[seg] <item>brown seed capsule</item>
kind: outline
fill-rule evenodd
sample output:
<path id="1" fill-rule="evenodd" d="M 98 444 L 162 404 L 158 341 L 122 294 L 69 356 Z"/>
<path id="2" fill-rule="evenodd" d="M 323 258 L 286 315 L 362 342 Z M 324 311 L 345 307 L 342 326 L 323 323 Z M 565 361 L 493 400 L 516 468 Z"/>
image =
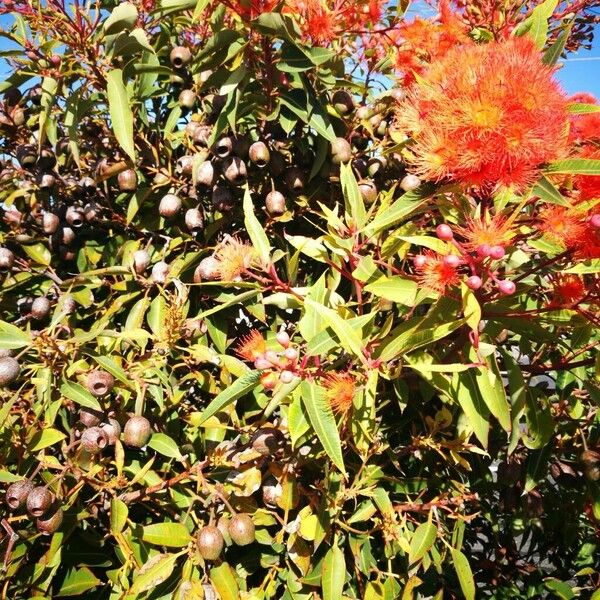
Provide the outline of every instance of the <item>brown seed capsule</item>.
<path id="1" fill-rule="evenodd" d="M 215 169 L 213 164 L 209 161 L 205 161 L 199 166 L 197 176 L 197 185 L 199 186 L 208 188 L 213 186 L 215 179 Z"/>
<path id="2" fill-rule="evenodd" d="M 180 92 L 178 100 L 180 107 L 188 109 L 192 109 L 196 102 L 196 95 L 193 90 L 189 89 L 185 89 Z"/>
<path id="3" fill-rule="evenodd" d="M 150 263 L 150 256 L 147 250 L 137 250 L 133 255 L 133 264 L 135 272 L 139 275 L 141 275 L 145 272 L 148 267 Z"/>
<path id="4" fill-rule="evenodd" d="M 203 281 L 213 281 L 219 278 L 219 263 L 217 259 L 211 256 L 209 256 L 201 260 L 201 261 L 195 269 L 193 278 L 195 283 L 199 283 Z"/>
<path id="5" fill-rule="evenodd" d="M 197 126 L 194 130 L 192 136 L 194 143 L 199 145 L 203 147 L 208 147 L 208 141 L 210 137 L 212 129 L 210 125 L 197 124 Z"/>
<path id="6" fill-rule="evenodd" d="M 54 152 L 51 148 L 45 147 L 40 150 L 39 156 L 37 160 L 37 165 L 39 169 L 46 170 L 51 170 L 55 166 L 57 161 L 56 156 Z"/>
<path id="7" fill-rule="evenodd" d="M 81 423 L 87 427 L 94 427 L 100 424 L 103 418 L 103 413 L 94 409 L 89 408 L 85 407 L 80 409 L 79 414 L 79 419 Z"/>
<path id="8" fill-rule="evenodd" d="M 236 156 L 228 156 L 223 162 L 222 169 L 224 177 L 230 182 L 236 185 L 241 185 L 247 180 L 247 171 L 245 162 Z"/>
<path id="9" fill-rule="evenodd" d="M 115 383 L 114 377 L 108 372 L 101 370 L 95 370 L 88 373 L 86 384 L 88 390 L 96 397 L 101 397 L 111 392 Z"/>
<path id="10" fill-rule="evenodd" d="M 3 95 L 4 101 L 7 106 L 16 106 L 20 102 L 22 98 L 22 94 L 20 90 L 16 87 L 12 87 L 5 91 Z"/>
<path id="11" fill-rule="evenodd" d="M 280 216 L 284 214 L 286 209 L 286 202 L 285 198 L 281 192 L 275 190 L 266 195 L 265 202 L 265 207 L 267 212 L 271 217 L 275 217 Z"/>
<path id="12" fill-rule="evenodd" d="M 204 224 L 204 220 L 202 212 L 197 208 L 193 208 L 186 211 L 185 218 L 185 222 L 186 226 L 190 232 L 197 232 L 202 230 Z"/>
<path id="13" fill-rule="evenodd" d="M 66 226 L 61 229 L 60 235 L 60 239 L 62 243 L 66 246 L 72 245 L 76 237 L 75 233 L 71 227 L 66 227 Z"/>
<path id="14" fill-rule="evenodd" d="M 43 535 L 51 535 L 57 531 L 61 525 L 63 521 L 63 511 L 61 508 L 57 508 L 54 512 L 50 513 L 47 515 L 36 520 L 36 526 L 39 532 Z"/>
<path id="15" fill-rule="evenodd" d="M 10 250 L 6 248 L 0 248 L 0 271 L 6 271 L 10 270 L 13 266 L 14 262 L 14 253 Z"/>
<path id="16" fill-rule="evenodd" d="M 192 57 L 191 51 L 187 47 L 181 46 L 176 46 L 171 50 L 170 55 L 170 61 L 173 66 L 178 69 L 186 65 L 191 61 Z"/>
<path id="17" fill-rule="evenodd" d="M 43 191 L 48 191 L 55 187 L 56 179 L 53 173 L 43 173 L 39 175 L 37 181 L 38 187 Z"/>
<path id="18" fill-rule="evenodd" d="M 79 228 L 83 225 L 85 220 L 85 216 L 83 210 L 79 207 L 73 206 L 69 206 L 65 214 L 65 219 L 68 224 L 75 228 Z"/>
<path id="19" fill-rule="evenodd" d="M 42 219 L 42 226 L 44 233 L 50 235 L 54 234 L 57 230 L 60 222 L 59 218 L 56 214 L 52 213 L 44 213 Z"/>
<path id="20" fill-rule="evenodd" d="M 341 115 L 345 115 L 351 113 L 354 109 L 354 101 L 350 93 L 345 90 L 336 90 L 332 97 L 332 103 L 336 111 Z"/>
<path id="21" fill-rule="evenodd" d="M 24 506 L 28 497 L 29 493 L 33 490 L 34 486 L 31 481 L 24 479 L 25 480 L 18 481 L 10 485 L 6 493 L 6 502 L 10 509 L 14 511 Z"/>
<path id="22" fill-rule="evenodd" d="M 171 218 L 177 215 L 181 209 L 182 205 L 182 201 L 177 195 L 173 194 L 166 194 L 161 200 L 159 206 L 159 213 L 162 217 L 167 218 Z"/>
<path id="23" fill-rule="evenodd" d="M 121 434 L 121 427 L 118 421 L 113 418 L 109 418 L 107 423 L 102 424 L 101 427 L 105 433 L 107 437 L 109 445 L 114 445 L 119 438 Z"/>
<path id="24" fill-rule="evenodd" d="M 369 159 L 368 164 L 368 173 L 372 178 L 383 173 L 387 165 L 387 160 L 383 157 L 373 158 Z"/>
<path id="25" fill-rule="evenodd" d="M 165 283 L 169 274 L 170 266 L 169 264 L 163 261 L 159 261 L 153 265 L 151 273 L 151 278 L 154 283 L 161 285 Z"/>
<path id="26" fill-rule="evenodd" d="M 377 189 L 373 181 L 369 180 L 363 180 L 358 183 L 361 195 L 365 203 L 369 205 L 373 203 L 377 198 Z"/>
<path id="27" fill-rule="evenodd" d="M 18 362 L 15 358 L 8 356 L 0 358 L 0 386 L 4 386 L 8 385 L 17 379 L 19 375 L 20 371 L 20 366 Z"/>
<path id="28" fill-rule="evenodd" d="M 128 446 L 141 448 L 146 445 L 150 438 L 152 433 L 150 422 L 144 416 L 133 416 L 127 421 L 124 428 L 124 443 Z"/>
<path id="29" fill-rule="evenodd" d="M 29 145 L 18 146 L 16 153 L 16 157 L 18 161 L 22 168 L 26 169 L 30 169 L 34 167 L 36 163 L 38 158 L 36 146 Z"/>
<path id="30" fill-rule="evenodd" d="M 600 454 L 592 450 L 585 450 L 581 455 L 580 459 L 583 465 L 584 476 L 590 481 L 595 482 L 600 480 Z"/>
<path id="31" fill-rule="evenodd" d="M 33 488 L 27 497 L 26 504 L 28 513 L 35 517 L 41 517 L 48 512 L 55 500 L 55 495 L 46 486 L 39 486 Z"/>
<path id="32" fill-rule="evenodd" d="M 138 185 L 138 181 L 137 174 L 134 169 L 128 169 L 118 174 L 118 186 L 120 191 L 125 192 L 132 192 L 136 190 Z"/>
<path id="33" fill-rule="evenodd" d="M 264 456 L 272 456 L 285 446 L 285 438 L 283 434 L 279 429 L 272 427 L 265 427 L 257 430 L 252 436 L 250 442 L 253 449 L 254 450 Z"/>
<path id="34" fill-rule="evenodd" d="M 352 149 L 350 143 L 346 139 L 338 137 L 331 143 L 332 163 L 338 165 L 342 163 L 346 163 L 350 161 L 352 157 Z"/>
<path id="35" fill-rule="evenodd" d="M 102 451 L 108 444 L 108 436 L 104 430 L 100 427 L 94 426 L 96 427 L 91 427 L 84 430 L 81 437 L 81 445 L 83 449 L 91 454 L 96 454 Z"/>
<path id="36" fill-rule="evenodd" d="M 270 476 L 266 478 L 262 485 L 262 496 L 264 504 L 268 506 L 277 506 L 283 492 L 282 487 L 274 476 Z"/>
<path id="37" fill-rule="evenodd" d="M 406 192 L 412 191 L 418 188 L 422 183 L 420 178 L 412 174 L 408 174 L 401 180 L 400 184 L 400 188 Z"/>
<path id="38" fill-rule="evenodd" d="M 153 185 L 157 187 L 162 187 L 167 185 L 172 181 L 169 174 L 166 170 L 162 170 L 157 172 L 153 180 Z"/>
<path id="39" fill-rule="evenodd" d="M 10 114 L 10 118 L 15 126 L 20 127 L 24 125 L 26 120 L 26 114 L 23 108 L 19 107 L 15 107 Z"/>
<path id="40" fill-rule="evenodd" d="M 250 515 L 243 513 L 239 513 L 232 518 L 229 525 L 229 533 L 233 542 L 240 546 L 244 546 L 252 543 L 255 539 L 255 527 Z"/>
<path id="41" fill-rule="evenodd" d="M 177 166 L 176 168 L 177 172 L 187 177 L 191 177 L 193 170 L 194 156 L 190 155 L 184 155 L 177 160 Z"/>
<path id="42" fill-rule="evenodd" d="M 233 149 L 234 139 L 230 136 L 225 136 L 217 140 L 212 149 L 213 153 L 220 158 L 226 158 L 232 153 Z"/>
<path id="43" fill-rule="evenodd" d="M 75 299 L 71 295 L 67 294 L 62 297 L 60 307 L 61 305 L 61 310 L 68 314 L 72 314 L 76 310 L 77 306 Z"/>
<path id="44" fill-rule="evenodd" d="M 213 190 L 212 199 L 212 205 L 214 210 L 224 213 L 232 211 L 235 206 L 235 198 L 232 192 L 229 188 L 222 186 L 218 186 Z"/>
<path id="45" fill-rule="evenodd" d="M 260 168 L 264 168 L 269 163 L 270 159 L 270 152 L 266 144 L 261 141 L 257 141 L 250 146 L 248 154 L 250 159 L 256 166 Z"/>
<path id="46" fill-rule="evenodd" d="M 305 184 L 305 177 L 304 172 L 300 169 L 296 167 L 291 167 L 285 171 L 284 176 L 284 182 L 288 189 L 293 192 L 298 194 L 302 192 L 304 188 Z"/>
<path id="47" fill-rule="evenodd" d="M 37 297 L 33 302 L 31 308 L 31 316 L 37 320 L 41 320 L 47 317 L 51 309 L 51 304 L 48 298 L 44 297 Z"/>
<path id="48" fill-rule="evenodd" d="M 222 533 L 217 527 L 209 525 L 201 528 L 198 533 L 197 538 L 197 547 L 200 554 L 205 560 L 217 560 L 223 551 L 224 543 L 224 539 Z"/>

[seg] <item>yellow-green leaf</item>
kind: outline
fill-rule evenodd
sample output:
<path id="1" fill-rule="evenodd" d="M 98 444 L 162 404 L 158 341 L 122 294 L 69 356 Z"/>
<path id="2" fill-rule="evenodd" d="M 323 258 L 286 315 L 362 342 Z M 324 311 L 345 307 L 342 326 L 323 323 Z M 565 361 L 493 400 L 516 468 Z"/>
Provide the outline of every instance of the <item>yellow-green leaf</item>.
<path id="1" fill-rule="evenodd" d="M 133 133 L 133 116 L 130 103 L 124 83 L 122 70 L 118 69 L 114 69 L 107 74 L 107 93 L 109 110 L 112 128 L 116 138 L 122 148 L 133 161 L 135 161 L 135 149 Z"/>

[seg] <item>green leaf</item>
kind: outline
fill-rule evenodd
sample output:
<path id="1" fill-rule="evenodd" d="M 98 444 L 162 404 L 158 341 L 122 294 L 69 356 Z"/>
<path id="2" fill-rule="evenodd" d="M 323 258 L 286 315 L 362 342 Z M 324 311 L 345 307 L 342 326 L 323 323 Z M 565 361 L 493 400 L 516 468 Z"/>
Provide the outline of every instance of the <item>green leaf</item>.
<path id="1" fill-rule="evenodd" d="M 121 69 L 114 69 L 107 74 L 107 93 L 109 110 L 112 128 L 116 138 L 122 148 L 133 161 L 135 161 L 135 148 L 133 134 L 133 115 L 131 109 L 130 103 L 123 80 L 123 74 Z"/>
<path id="2" fill-rule="evenodd" d="M 547 202 L 563 206 L 570 206 L 569 202 L 565 199 L 557 188 L 545 177 L 541 177 L 539 181 L 534 186 L 532 190 L 532 194 L 536 195 Z"/>
<path id="3" fill-rule="evenodd" d="M 173 572 L 177 558 L 182 554 L 160 554 L 152 557 L 141 567 L 131 587 L 128 591 L 128 595 L 133 595 L 140 594 L 156 587 L 161 583 L 167 580 Z"/>
<path id="4" fill-rule="evenodd" d="M 530 16 L 515 28 L 514 35 L 520 36 L 528 33 L 534 40 L 537 47 L 541 50 L 544 46 L 546 42 L 548 31 L 548 20 L 552 15 L 555 9 L 558 4 L 558 0 L 546 0 L 542 3 L 534 8 Z"/>
<path id="5" fill-rule="evenodd" d="M 22 247 L 24 251 L 35 263 L 46 266 L 50 265 L 51 258 L 51 254 L 48 248 L 43 244 L 35 244 L 33 245 L 23 245 Z"/>
<path id="6" fill-rule="evenodd" d="M 346 473 L 342 453 L 338 429 L 333 413 L 330 406 L 325 397 L 323 389 L 314 382 L 303 380 L 300 385 L 300 390 L 303 404 L 306 410 L 310 423 L 323 447 L 325 451 L 339 470 L 345 475 Z"/>
<path id="7" fill-rule="evenodd" d="M 224 562 L 216 567 L 212 567 L 210 570 L 210 580 L 218 595 L 221 600 L 239 600 L 239 587 L 235 576 L 235 572 L 231 566 L 226 562 Z"/>
<path id="8" fill-rule="evenodd" d="M 103 25 L 105 35 L 112 35 L 133 28 L 138 18 L 138 12 L 136 6 L 128 2 L 122 2 L 115 7 Z"/>
<path id="9" fill-rule="evenodd" d="M 542 59 L 543 63 L 550 66 L 554 66 L 558 61 L 565 48 L 567 42 L 570 35 L 573 24 L 573 20 L 560 34 L 555 41 L 545 52 Z"/>
<path id="10" fill-rule="evenodd" d="M 27 447 L 28 452 L 33 453 L 56 444 L 66 438 L 65 434 L 53 428 L 46 428 L 36 432 Z"/>
<path id="11" fill-rule="evenodd" d="M 147 542 L 156 545 L 171 547 L 186 547 L 191 540 L 191 536 L 187 528 L 181 523 L 174 523 L 157 523 L 149 525 L 143 527 L 142 532 L 142 539 Z"/>
<path id="12" fill-rule="evenodd" d="M 364 290 L 377 296 L 393 302 L 402 304 L 406 306 L 414 306 L 416 300 L 417 288 L 416 282 L 410 279 L 398 276 L 383 277 L 370 284 L 365 286 Z"/>
<path id="13" fill-rule="evenodd" d="M 14 325 L 0 320 L 0 348 L 5 349 L 16 349 L 24 347 L 32 343 L 30 335 Z"/>
<path id="14" fill-rule="evenodd" d="M 147 314 L 147 321 L 152 333 L 160 339 L 165 330 L 164 326 L 167 313 L 167 305 L 166 300 L 163 295 L 158 295 L 151 303 L 150 308 Z"/>
<path id="15" fill-rule="evenodd" d="M 424 557 L 426 553 L 430 550 L 434 543 L 437 535 L 437 527 L 430 521 L 420 524 L 415 531 L 410 542 L 410 548 L 408 560 L 409 564 L 413 564 Z"/>
<path id="16" fill-rule="evenodd" d="M 56 79 L 49 77 L 44 77 L 42 81 L 42 93 L 40 101 L 41 108 L 38 120 L 39 124 L 39 133 L 38 137 L 40 145 L 42 144 L 46 136 L 47 130 L 47 125 L 50 125 L 49 121 L 56 94 L 58 87 L 58 82 Z"/>
<path id="17" fill-rule="evenodd" d="M 576 597 L 576 595 L 572 587 L 568 583 L 555 578 L 549 578 L 544 580 L 544 586 L 556 596 L 562 600 L 572 600 L 580 595 L 578 593 Z"/>
<path id="18" fill-rule="evenodd" d="M 453 379 L 450 391 L 452 395 L 456 400 L 466 416 L 468 422 L 476 436 L 484 448 L 487 448 L 489 429 L 489 410 L 478 391 L 475 377 L 469 369 L 461 376 L 455 375 Z"/>
<path id="19" fill-rule="evenodd" d="M 343 552 L 336 544 L 328 550 L 323 561 L 321 580 L 322 594 L 323 600 L 338 600 L 342 597 L 346 574 L 346 564 Z"/>
<path id="20" fill-rule="evenodd" d="M 112 498 L 110 506 L 110 527 L 112 535 L 122 532 L 126 524 L 128 515 L 128 507 L 123 501 L 117 498 Z"/>
<path id="21" fill-rule="evenodd" d="M 450 550 L 455 571 L 457 575 L 465 600 L 475 600 L 475 584 L 471 568 L 468 560 L 464 554 L 459 550 L 452 548 Z"/>
<path id="22" fill-rule="evenodd" d="M 108 372 L 128 387 L 132 389 L 136 389 L 133 383 L 129 378 L 124 370 L 116 363 L 114 359 L 108 356 L 94 356 L 93 359 L 100 367 Z"/>
<path id="23" fill-rule="evenodd" d="M 58 593 L 58 596 L 62 597 L 67 596 L 75 596 L 80 595 L 96 587 L 102 583 L 92 572 L 88 567 L 82 567 L 80 568 L 71 568 L 67 573 L 65 577 Z"/>
<path id="24" fill-rule="evenodd" d="M 486 359 L 488 367 L 479 367 L 470 371 L 470 374 L 475 376 L 478 391 L 491 413 L 498 421 L 505 431 L 510 432 L 511 426 L 510 409 L 501 376 L 494 356 L 491 356 Z M 469 357 L 474 361 L 477 359 L 475 351 L 473 349 Z"/>
<path id="25" fill-rule="evenodd" d="M 349 325 L 347 321 L 340 316 L 336 311 L 321 304 L 308 297 L 304 301 L 306 306 L 317 312 L 331 329 L 335 332 L 342 346 L 349 351 L 362 360 L 364 360 L 363 347 L 363 342 L 360 334 Z"/>
<path id="26" fill-rule="evenodd" d="M 252 27 L 258 31 L 265 34 L 278 37 L 293 42 L 300 37 L 300 32 L 294 20 L 288 16 L 278 13 L 273 12 L 262 14 L 252 21 Z"/>
<path id="27" fill-rule="evenodd" d="M 346 212 L 353 218 L 357 227 L 362 228 L 366 222 L 366 212 L 364 202 L 356 179 L 350 163 L 344 163 L 340 165 L 340 181 L 345 201 Z"/>
<path id="28" fill-rule="evenodd" d="M 172 458 L 181 459 L 182 457 L 181 453 L 177 444 L 171 437 L 163 433 L 154 433 L 148 443 L 148 446 L 163 455 Z"/>
<path id="29" fill-rule="evenodd" d="M 477 331 L 480 323 L 482 314 L 481 307 L 473 291 L 470 289 L 463 283 L 461 286 L 463 313 L 467 324 L 473 331 Z"/>
<path id="30" fill-rule="evenodd" d="M 271 249 L 269 240 L 262 226 L 254 214 L 254 207 L 249 187 L 246 185 L 243 202 L 244 218 L 245 227 L 254 248 L 257 252 L 263 265 L 268 265 L 270 262 L 270 255 Z"/>
<path id="31" fill-rule="evenodd" d="M 568 107 L 569 112 L 573 114 L 586 114 L 600 112 L 600 104 L 575 103 L 571 103 Z"/>
<path id="32" fill-rule="evenodd" d="M 546 167 L 545 172 L 551 174 L 596 175 L 600 175 L 600 160 L 578 158 L 580 159 L 567 159 L 556 161 Z"/>
<path id="33" fill-rule="evenodd" d="M 61 396 L 62 395 L 79 405 L 84 407 L 93 409 L 98 411 L 102 411 L 102 407 L 98 401 L 89 391 L 79 384 L 71 381 L 64 380 L 60 387 Z"/>
<path id="34" fill-rule="evenodd" d="M 230 386 L 225 388 L 221 393 L 217 395 L 203 412 L 198 420 L 198 424 L 202 424 L 210 417 L 238 399 L 246 395 L 257 386 L 260 378 L 260 371 L 253 370 L 246 373 L 238 379 Z"/>

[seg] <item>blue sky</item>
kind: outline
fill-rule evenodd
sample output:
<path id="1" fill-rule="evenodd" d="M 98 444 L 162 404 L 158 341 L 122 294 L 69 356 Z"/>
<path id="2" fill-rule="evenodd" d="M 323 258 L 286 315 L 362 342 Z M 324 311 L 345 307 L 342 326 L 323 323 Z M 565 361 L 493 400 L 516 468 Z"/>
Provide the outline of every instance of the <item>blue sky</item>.
<path id="1" fill-rule="evenodd" d="M 567 60 L 562 62 L 562 68 L 557 72 L 557 77 L 567 92 L 571 94 L 582 91 L 592 93 L 600 99 L 600 26 L 598 26 L 594 47 L 591 51 L 583 50 L 569 56 Z M 0 58 L 0 81 L 7 74 L 6 63 Z M 10 21 L 9 17 L 3 15 L 0 19 L 0 28 L 7 27 Z M 0 51 L 8 48 L 8 42 L 5 37 L 0 37 Z M 409 9 L 409 13 L 426 13 L 431 11 L 419 9 Z"/>

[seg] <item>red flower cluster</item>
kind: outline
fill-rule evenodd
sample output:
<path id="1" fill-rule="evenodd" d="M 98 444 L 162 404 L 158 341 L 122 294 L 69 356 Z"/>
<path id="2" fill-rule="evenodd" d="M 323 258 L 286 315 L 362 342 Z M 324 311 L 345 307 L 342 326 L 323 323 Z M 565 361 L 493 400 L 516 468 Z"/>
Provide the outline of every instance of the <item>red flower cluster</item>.
<path id="1" fill-rule="evenodd" d="M 572 208 L 560 206 L 549 206 L 540 213 L 538 229 L 550 240 L 560 245 L 567 250 L 571 250 L 576 258 L 584 260 L 589 259 L 600 258 L 600 220 L 597 215 L 588 215 L 576 207 Z"/>
<path id="2" fill-rule="evenodd" d="M 415 143 L 412 149 L 415 170 L 426 179 L 439 181 L 444 179 L 478 187 L 513 186 L 520 189 L 536 179 L 540 165 L 565 154 L 567 138 L 567 99 L 553 77 L 553 69 L 542 64 L 540 53 L 528 37 L 517 37 L 504 42 L 493 42 L 481 46 L 465 45 L 451 49 L 428 69 L 412 88 L 408 100 L 399 110 L 397 125 L 412 135 Z"/>

